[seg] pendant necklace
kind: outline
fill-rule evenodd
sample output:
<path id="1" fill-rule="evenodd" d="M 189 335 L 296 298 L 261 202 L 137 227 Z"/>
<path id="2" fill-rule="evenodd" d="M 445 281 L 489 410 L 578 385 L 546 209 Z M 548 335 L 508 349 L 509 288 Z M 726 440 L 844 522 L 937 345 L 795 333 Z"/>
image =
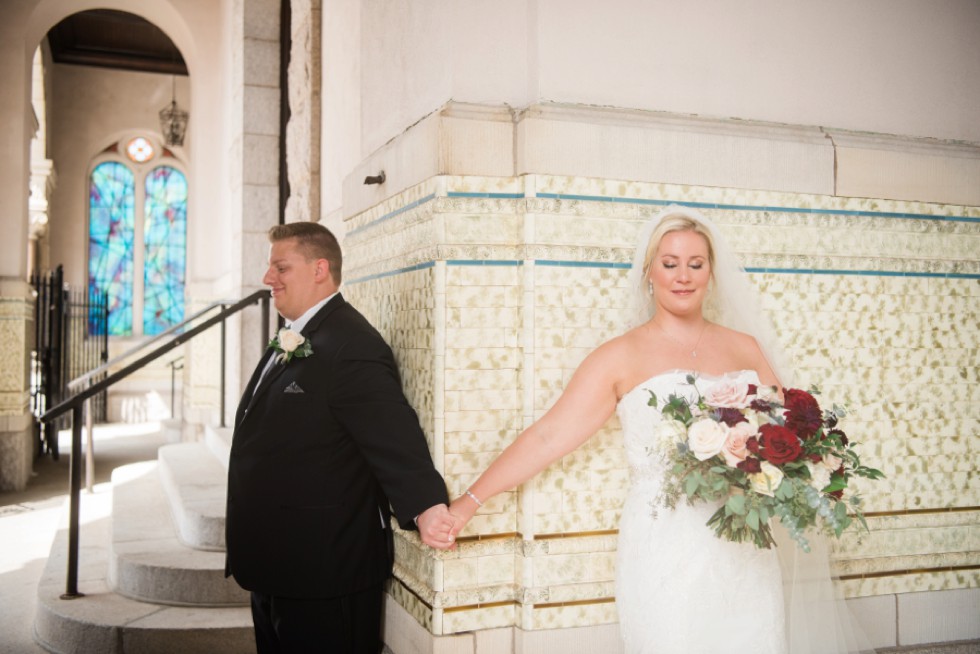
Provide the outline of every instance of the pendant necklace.
<path id="1" fill-rule="evenodd" d="M 697 348 L 709 323 L 705 320 L 696 342 L 690 352 L 690 356 L 693 358 L 697 358 Z M 669 333 L 654 319 L 650 321 L 652 322 L 671 340 L 686 350 L 686 345 L 674 337 Z"/>

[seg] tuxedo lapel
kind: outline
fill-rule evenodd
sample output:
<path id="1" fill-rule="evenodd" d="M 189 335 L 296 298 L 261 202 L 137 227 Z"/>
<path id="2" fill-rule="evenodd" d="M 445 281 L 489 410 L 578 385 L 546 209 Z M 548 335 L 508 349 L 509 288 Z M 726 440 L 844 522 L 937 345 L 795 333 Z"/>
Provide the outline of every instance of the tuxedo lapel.
<path id="1" fill-rule="evenodd" d="M 245 413 L 251 405 L 252 399 L 255 395 L 255 391 L 262 373 L 269 360 L 275 353 L 272 348 L 267 348 L 258 362 L 248 383 L 245 388 L 237 410 L 235 423 L 236 427 L 239 425 Z"/>
<path id="2" fill-rule="evenodd" d="M 259 397 L 278 376 L 282 374 L 285 369 L 286 364 L 277 362 L 271 364 L 270 368 L 266 374 L 262 376 L 254 390 L 249 401 L 249 408 L 255 401 Z M 273 351 L 273 356 L 279 357 L 279 352 Z"/>
<path id="3" fill-rule="evenodd" d="M 274 380 L 283 373 L 288 363 L 274 363 L 265 375 L 258 378 L 268 361 L 268 355 L 276 356 L 280 353 L 269 347 L 267 355 L 263 357 L 250 383 L 253 389 L 247 403 L 247 409 L 253 405 L 259 396 L 263 394 Z M 316 331 L 327 316 L 339 307 L 346 303 L 342 296 L 338 293 L 313 316 L 302 330 L 301 334 L 308 339 Z M 314 350 L 313 356 L 317 355 Z"/>

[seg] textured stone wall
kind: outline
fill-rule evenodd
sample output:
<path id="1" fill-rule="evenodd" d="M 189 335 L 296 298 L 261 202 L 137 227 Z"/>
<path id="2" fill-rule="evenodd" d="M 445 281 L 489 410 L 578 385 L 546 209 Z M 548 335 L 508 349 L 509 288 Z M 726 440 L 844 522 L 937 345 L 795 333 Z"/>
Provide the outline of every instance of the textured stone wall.
<path id="1" fill-rule="evenodd" d="M 849 405 L 847 432 L 860 443 L 867 464 L 883 469 L 886 481 L 862 485 L 871 532 L 847 537 L 836 548 L 835 565 L 847 597 L 872 599 L 916 591 L 975 589 L 980 581 L 980 492 L 974 478 L 980 449 L 977 316 L 980 298 L 980 207 L 572 177 L 526 175 L 518 177 L 434 177 L 350 218 L 345 242 L 345 295 L 379 327 L 396 350 L 409 398 L 418 410 L 436 460 L 453 494 L 459 494 L 515 436 L 552 404 L 585 354 L 620 331 L 626 302 L 625 279 L 638 229 L 666 203 L 691 204 L 714 220 L 735 246 L 796 366 L 798 386 L 820 385 L 825 401 Z M 615 623 L 613 578 L 618 516 L 629 478 L 615 417 L 590 441 L 520 489 L 492 499 L 468 527 L 457 551 L 438 554 L 420 547 L 415 534 L 400 534 L 393 597 L 435 635 L 512 626 L 533 630 Z"/>
<path id="2" fill-rule="evenodd" d="M 23 282 L 5 281 L 0 284 L 0 491 L 23 490 L 30 478 L 35 450 L 32 425 L 33 421 L 28 406 L 28 368 L 34 333 L 34 300 L 29 286 Z"/>

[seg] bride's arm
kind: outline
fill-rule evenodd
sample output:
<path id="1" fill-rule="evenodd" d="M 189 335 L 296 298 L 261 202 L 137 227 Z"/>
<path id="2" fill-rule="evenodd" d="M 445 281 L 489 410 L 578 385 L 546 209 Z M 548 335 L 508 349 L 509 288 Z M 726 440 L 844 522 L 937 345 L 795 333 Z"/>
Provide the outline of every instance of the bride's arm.
<path id="1" fill-rule="evenodd" d="M 453 502 L 450 510 L 458 518 L 452 534 L 457 534 L 477 511 L 480 505 L 499 493 L 513 488 L 528 480 L 556 460 L 572 451 L 590 438 L 605 422 L 615 409 L 617 398 L 616 387 L 618 366 L 616 355 L 618 348 L 606 345 L 590 354 L 577 369 L 565 390 L 553 406 L 546 414 L 518 436 L 468 489 L 470 494 L 465 494 Z"/>

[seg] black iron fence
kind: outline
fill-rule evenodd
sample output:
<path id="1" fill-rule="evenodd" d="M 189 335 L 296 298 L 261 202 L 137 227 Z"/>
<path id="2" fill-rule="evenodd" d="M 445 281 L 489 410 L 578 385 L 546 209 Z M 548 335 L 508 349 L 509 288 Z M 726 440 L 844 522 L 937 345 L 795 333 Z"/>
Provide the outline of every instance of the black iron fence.
<path id="1" fill-rule="evenodd" d="M 35 416 L 34 429 L 40 450 L 51 454 L 56 460 L 59 456 L 57 434 L 60 429 L 67 429 L 71 418 L 66 414 L 46 424 L 39 419 L 49 409 L 72 395 L 67 386 L 71 380 L 105 363 L 108 359 L 108 295 L 70 288 L 64 282 L 62 265 L 57 270 L 32 276 L 31 282 L 36 294 L 34 347 L 31 359 L 30 382 L 30 399 L 31 413 Z M 90 407 L 94 421 L 104 421 L 106 416 L 106 391 L 90 398 Z M 94 382 L 105 378 L 103 374 Z"/>

